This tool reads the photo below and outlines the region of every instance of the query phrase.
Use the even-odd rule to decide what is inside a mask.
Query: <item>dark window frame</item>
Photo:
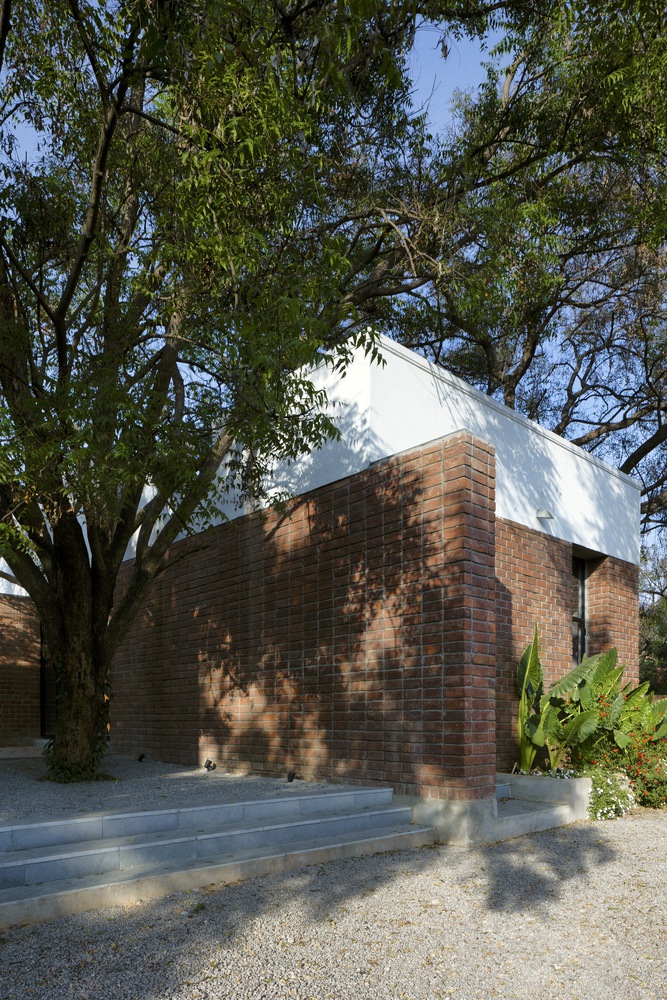
[[[587,560],[573,554],[572,565],[572,574],[577,583],[577,607],[573,608],[572,621],[572,658],[573,666],[577,666],[587,656],[587,600],[586,585],[588,577],[588,565]]]

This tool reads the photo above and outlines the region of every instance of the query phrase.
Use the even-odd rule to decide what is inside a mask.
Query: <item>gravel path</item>
[[[475,850],[439,847],[310,866],[291,873],[177,895],[159,901],[65,917],[55,923],[11,929],[0,938],[0,1000],[265,1000],[436,998],[467,1000],[537,997],[548,1000],[667,1000],[667,924],[663,912],[667,879],[667,813],[641,810],[619,821],[584,823]],[[0,782],[3,786],[5,762],[1,762]]]

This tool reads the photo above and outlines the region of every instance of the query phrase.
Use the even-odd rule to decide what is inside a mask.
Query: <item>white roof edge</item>
[[[443,383],[449,383],[459,391],[477,400],[482,404],[513,420],[545,438],[554,444],[572,453],[611,474],[641,493],[641,486],[636,480],[605,461],[596,457],[581,447],[560,436],[492,398],[436,364],[425,359],[382,334],[380,338],[381,344],[381,352],[385,350],[429,374]]]

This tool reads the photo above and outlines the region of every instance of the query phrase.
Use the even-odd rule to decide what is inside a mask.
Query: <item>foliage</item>
[[[667,805],[667,738],[654,739],[651,733],[638,731],[631,734],[630,741],[623,751],[616,747],[611,747],[606,743],[602,743],[598,746],[594,759],[590,762],[593,772],[597,769],[607,772],[622,771],[629,779],[637,804],[648,807],[657,808]]]
[[[586,693],[584,697],[584,710],[567,710],[574,703],[582,708],[581,693],[585,688],[585,679],[593,661],[586,661],[568,674],[560,681],[552,685],[547,693],[543,693],[543,676],[538,653],[538,629],[535,625],[534,639],[521,656],[518,675],[520,697],[519,716],[519,736],[520,770],[531,771],[538,749],[546,749],[549,759],[549,767],[552,772],[559,770],[574,748],[588,740],[597,727],[599,719],[597,710],[591,706]],[[532,666],[532,682],[526,682],[526,665]],[[528,694],[522,693],[522,683]]]
[[[519,694],[518,720],[519,770],[528,774],[532,769],[537,751],[537,747],[530,737],[527,727],[531,717],[538,710],[543,691],[543,674],[539,656],[538,628],[536,624],[533,641],[525,650],[519,662],[517,674],[517,686]]]
[[[658,808],[667,806],[667,738],[656,740],[646,733],[635,733],[627,748],[624,757],[624,768],[631,782],[636,799],[639,804],[647,807]]]
[[[17,0],[3,6],[0,43],[0,391],[0,554],[10,566],[2,575],[25,588],[37,605],[58,679],[58,727],[49,765],[60,777],[93,775],[106,739],[111,661],[155,578],[180,556],[173,544],[182,533],[206,528],[229,492],[259,494],[274,460],[299,455],[337,434],[308,373],[319,363],[343,372],[355,345],[377,354],[365,303],[398,292],[411,275],[393,208],[410,193],[410,170],[398,184],[403,165],[424,148],[422,122],[411,120],[405,67],[419,5],[372,0],[297,2],[289,6],[201,0],[178,4],[139,0]],[[136,557],[123,592],[116,587],[120,566],[130,545]]]
[[[575,769],[582,770],[595,765],[603,747],[613,752],[623,752],[636,734],[645,734],[650,740],[660,740],[667,737],[667,701],[654,702],[646,681],[633,689],[629,683],[621,687],[624,666],[617,667],[617,650],[613,648],[607,652],[586,658],[559,681],[551,685],[547,693],[534,697],[530,703],[530,713],[522,719],[521,731],[524,741],[532,744],[534,748],[547,748],[550,770],[557,771],[567,759]],[[523,664],[539,661],[537,651],[538,634],[536,626],[533,643],[523,653],[518,677],[524,677]],[[535,754],[528,750],[522,756],[532,764]],[[542,683],[541,666],[539,672],[540,688]],[[522,763],[521,770],[531,770]]]
[[[667,703],[653,700],[646,681],[633,689],[629,683],[621,687],[623,667],[616,667],[616,650],[612,649],[599,657],[580,690],[564,710],[573,713],[581,710],[581,705],[594,705],[599,717],[598,725],[589,738],[571,749],[570,757],[574,766],[581,768],[595,765],[605,750],[610,759],[618,755],[623,759],[623,751],[629,752],[634,740],[639,738],[654,741],[663,740],[667,734]]]
[[[652,691],[659,694],[667,694],[667,601],[666,597],[661,597],[655,603],[640,607],[640,680],[648,682]]]
[[[600,819],[623,814],[622,809],[631,808],[633,797],[637,804],[655,807],[667,805],[667,700],[654,700],[647,681],[638,685],[622,684],[624,666],[618,666],[616,649],[586,659],[532,702],[533,711],[521,726],[524,742],[531,743],[534,749],[524,751],[520,758],[531,766],[520,765],[522,770],[529,771],[539,748],[547,748],[550,773],[558,773],[566,761],[578,774],[590,774],[593,779],[591,814]],[[522,664],[536,658],[537,628],[534,639],[523,655]],[[620,772],[630,780],[630,789],[624,791]]]
[[[441,194],[422,208],[432,227],[430,244],[423,246],[434,280],[407,305],[400,338],[491,395],[642,479],[645,527],[667,523],[667,420],[666,310],[667,272],[667,117],[654,96],[662,90],[667,63],[664,5],[654,0],[617,5],[607,0],[601,3],[555,4],[549,17],[512,26],[490,59],[487,82],[474,94],[460,94],[456,107],[457,124],[441,142],[436,160]]]
[[[601,820],[611,819],[625,815],[637,805],[635,796],[627,775],[614,772],[602,767],[596,767],[590,773],[592,783],[589,810],[589,814],[592,819]]]

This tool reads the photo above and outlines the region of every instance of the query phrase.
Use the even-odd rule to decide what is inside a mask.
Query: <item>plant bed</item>
[[[538,801],[554,805],[567,805],[573,810],[573,819],[587,819],[592,782],[590,777],[558,777],[546,774],[498,774],[498,781],[510,784],[512,799]]]

